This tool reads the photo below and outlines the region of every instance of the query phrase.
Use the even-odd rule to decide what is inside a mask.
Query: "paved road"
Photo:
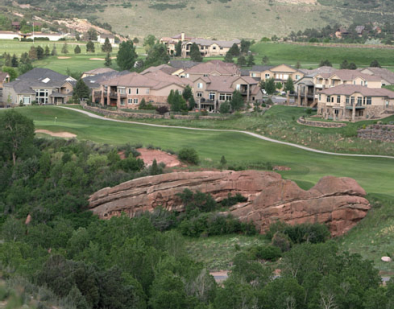
[[[281,144],[301,149],[306,151],[323,154],[337,156],[356,157],[360,157],[381,158],[394,159],[394,156],[374,155],[356,154],[336,153],[319,150],[292,143],[277,140],[270,138],[251,132],[239,130],[221,129],[212,129],[198,128],[178,126],[173,126],[153,124],[121,120],[103,117],[84,110],[74,109],[74,108],[58,106],[61,108],[68,109],[77,112],[82,113],[90,117],[107,121],[110,121],[122,123],[126,123],[140,125],[153,127],[172,128],[176,129],[193,130],[201,131],[220,132],[232,132],[241,133],[252,136],[259,139],[279,144]]]

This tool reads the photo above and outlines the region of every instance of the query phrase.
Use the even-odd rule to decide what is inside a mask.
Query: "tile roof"
[[[212,76],[203,78],[202,79],[207,82],[207,85],[206,90],[209,91],[215,91],[223,93],[229,93],[234,91],[236,87],[233,87],[234,82],[241,79],[242,80],[247,84],[250,84],[252,88],[251,89],[253,93],[253,86],[255,86],[259,83],[257,81],[250,77],[242,76],[244,77],[236,76]]]
[[[394,72],[389,71],[388,69],[375,67],[369,67],[364,69],[360,72],[363,72],[364,70],[368,70],[373,73],[372,74],[380,77],[385,80],[391,84],[394,84]],[[367,74],[369,73],[364,73]]]
[[[367,81],[380,81],[381,79],[380,77],[372,75],[364,74],[357,70],[352,70],[345,69],[341,70],[338,70],[332,73],[330,77],[331,78],[335,75],[339,77],[342,80],[349,81],[353,80],[358,77],[363,79]]]
[[[171,60],[170,63],[171,66],[178,69],[185,69],[190,68],[199,64],[201,63],[199,62],[195,62],[187,60]]]
[[[256,65],[252,67],[250,71],[261,72],[268,70],[274,67],[275,66],[260,65]]]
[[[369,88],[365,86],[357,85],[341,85],[334,87],[325,89],[319,92],[328,95],[351,95],[355,93],[359,93],[363,95],[363,96],[380,97],[387,97],[393,99],[394,99],[394,92],[390,90],[382,88]]]
[[[162,64],[162,65],[150,67],[141,72],[140,74],[144,75],[148,73],[152,73],[154,72],[161,71],[169,75],[170,75],[174,72],[178,70],[177,68],[174,68],[166,64]]]
[[[5,72],[0,72],[0,81],[4,81],[8,76],[9,79],[9,76],[10,78],[9,73]]]
[[[239,69],[235,64],[231,63],[226,63],[219,60],[212,60],[212,61],[201,63],[189,69],[185,70],[185,73],[192,74],[210,74],[216,72],[222,75],[236,75],[240,76],[241,74],[240,70]]]
[[[306,69],[300,69],[298,70],[305,74],[310,76],[314,76],[318,74],[330,74],[339,70],[329,66],[323,66],[318,68],[310,70]]]
[[[100,83],[113,78],[124,75],[131,73],[128,70],[124,71],[119,72],[114,70],[107,72],[91,76],[87,76],[83,78],[83,80],[87,86],[91,89],[98,88],[100,87]]]
[[[96,68],[98,69],[94,69],[89,71],[87,71],[82,74],[100,74],[110,72],[112,72],[117,71],[111,68]]]
[[[198,45],[205,46],[209,46],[215,44],[219,46],[219,47],[228,48],[232,47],[234,43],[235,44],[239,44],[242,42],[238,39],[236,39],[229,41],[224,41],[214,40],[199,38],[194,38],[183,42],[182,45],[184,45],[192,43],[196,43]]]

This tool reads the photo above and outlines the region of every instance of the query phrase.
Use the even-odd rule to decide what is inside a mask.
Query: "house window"
[[[125,88],[118,88],[119,93],[121,94],[125,94],[126,92],[125,93]]]
[[[128,88],[128,94],[130,95],[132,93],[131,88]]]
[[[148,87],[146,90],[146,94],[149,94],[150,89]]]
[[[131,98],[128,99],[128,104],[132,104],[133,103],[133,99]]]
[[[197,97],[200,98],[202,97],[202,92],[197,92]]]
[[[351,105],[353,105],[355,101],[355,100],[354,96],[351,96]]]
[[[270,78],[270,74],[268,73],[266,74],[265,75],[265,79],[269,79]]]
[[[223,50],[223,47],[220,47],[220,50]]]
[[[216,46],[215,47],[214,45],[213,50],[216,50]]]
[[[296,75],[295,78],[296,80],[300,79],[300,75]]]
[[[231,101],[232,99],[232,94],[228,94],[227,93],[226,98],[227,101]]]
[[[289,75],[287,74],[283,74],[283,80],[287,80],[289,77]]]
[[[319,101],[321,101],[321,94],[319,94]]]
[[[30,104],[30,97],[23,97],[23,104],[26,104],[24,105],[29,104]]]
[[[219,99],[221,101],[225,101],[226,99],[226,95],[224,94],[220,94]]]
[[[366,80],[364,83],[365,86],[368,86],[368,82]],[[384,85],[383,84],[383,86],[384,86]]]
[[[358,97],[357,100],[357,105],[360,105],[358,106],[362,105],[362,97]]]
[[[202,89],[203,87],[203,83],[198,83],[197,87],[198,89]]]
[[[214,92],[210,92],[209,95],[209,100],[215,100],[215,93]]]
[[[367,97],[367,105],[371,105],[372,99],[371,97]]]
[[[139,89],[137,88],[136,90],[136,94],[139,94]]]
[[[40,89],[36,90],[36,99],[37,103],[42,104],[47,104],[48,102],[48,89]]]
[[[239,91],[240,89],[240,84],[237,84],[236,86],[236,90]]]
[[[326,98],[326,102],[330,102],[330,96],[327,96]]]
[[[202,76],[207,77],[208,77],[208,74],[205,74]]]
[[[349,102],[349,96],[346,96],[346,103],[348,106]]]
[[[134,104],[138,104],[138,99],[136,97],[134,100]]]
[[[337,103],[340,103],[340,95],[337,95]]]

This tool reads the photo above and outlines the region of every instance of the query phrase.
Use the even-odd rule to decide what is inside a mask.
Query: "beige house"
[[[104,44],[106,39],[107,37],[108,39],[110,44],[113,45],[115,44],[115,36],[112,34],[99,34],[97,40],[100,44]]]
[[[177,54],[176,53],[176,45],[177,45],[179,41],[183,42],[186,40],[190,40],[193,38],[185,36],[185,33],[183,32],[179,34],[172,37],[162,37],[159,42],[165,45],[167,49],[168,54],[173,55]]]
[[[219,60],[214,60],[207,62],[198,64],[190,68],[186,69],[179,70],[174,72],[173,75],[176,75],[182,78],[189,78],[194,80],[198,77],[219,76],[241,76],[241,72],[239,68],[235,64],[231,63],[227,63]]]
[[[360,72],[364,74],[378,76],[381,78],[382,86],[389,85],[393,85],[394,83],[394,72],[388,70],[388,69],[376,67],[367,67],[369,68],[362,69]]]
[[[216,112],[224,101],[231,101],[233,93],[236,89],[240,92],[244,98],[245,102],[255,102],[262,99],[262,93],[257,81],[248,76],[201,76],[194,79],[193,84],[193,93],[198,109],[204,109]]]
[[[325,119],[342,120],[370,119],[374,117],[379,117],[381,113],[387,110],[394,110],[394,92],[383,88],[371,88],[364,86],[343,84],[338,86],[324,89],[318,93],[318,106],[317,110],[318,114],[323,116]]]
[[[172,90],[182,92],[185,87],[189,82],[181,79],[175,76],[171,76],[163,72],[159,71],[154,73],[149,73],[142,75],[135,72],[104,81],[100,83],[101,86],[100,91],[92,91],[92,100],[96,102],[96,98],[99,98],[100,104],[104,106],[116,106],[117,108],[138,109],[139,105],[144,98],[146,103],[150,102],[155,105],[167,105],[167,98],[171,91]]]
[[[257,70],[253,70],[253,67],[250,72],[250,76],[255,78],[259,78],[263,81],[266,81],[271,78],[274,78],[275,82],[279,82],[283,84],[287,81],[290,76],[294,82],[302,78],[305,74],[301,71],[290,66],[284,64],[276,66],[272,67],[268,66],[261,71],[260,70],[260,75],[259,75]]]
[[[38,68],[34,68],[34,69],[18,77],[15,81],[4,84],[3,91],[3,102],[14,105],[24,104],[25,105],[29,105],[35,102],[38,104],[61,104],[66,103],[72,96],[73,88],[76,83],[75,79],[58,73],[48,69]]]
[[[226,55],[226,54],[233,45],[234,44],[238,45],[239,49],[241,46],[241,42],[238,38],[230,41],[225,41],[213,40],[197,38],[194,38],[190,40],[183,41],[182,46],[181,56],[184,58],[190,57],[190,51],[191,47],[195,42],[199,48],[200,52],[203,57],[222,56]]]

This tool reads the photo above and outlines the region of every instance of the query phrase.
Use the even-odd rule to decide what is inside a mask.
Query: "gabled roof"
[[[192,74],[206,74],[208,75],[215,72],[221,75],[241,75],[241,73],[239,69],[235,64],[231,63],[226,63],[219,60],[212,60],[212,61],[201,63],[189,69],[185,70],[185,73]]]
[[[342,80],[349,81],[353,80],[357,78],[361,78],[367,81],[380,81],[381,79],[380,77],[372,75],[365,74],[360,72],[361,71],[355,70],[344,69],[342,70],[338,70],[334,72],[330,75],[330,78],[334,77],[332,76],[336,76],[338,77]]]
[[[248,76],[210,76],[208,77],[201,77],[195,80],[201,79],[205,81],[207,85],[206,88],[207,91],[215,91],[223,93],[230,93],[234,91],[236,87],[233,87],[234,82],[235,82],[240,79],[251,86],[251,90],[253,93],[254,86],[257,86],[258,82],[252,78]]]
[[[102,38],[106,39],[104,38],[112,39],[116,37],[112,34],[99,34],[100,39],[101,38]]]
[[[150,67],[141,72],[140,74],[144,75],[148,73],[152,73],[154,72],[161,71],[169,75],[170,75],[179,69],[175,68],[174,68],[166,64],[162,64],[162,65]]]
[[[255,72],[262,72],[270,69],[274,67],[275,66],[259,65],[255,65],[254,67],[253,65],[250,71]]]
[[[4,81],[7,77],[9,78],[10,77],[9,73],[5,72],[0,72],[0,81]]]
[[[298,70],[302,72],[306,75],[310,76],[314,76],[320,74],[330,74],[339,70],[329,66],[323,66],[318,68],[310,70],[306,69],[300,69]]]
[[[394,84],[394,72],[389,71],[388,69],[375,67],[369,67],[364,69],[360,72],[362,72],[366,70],[370,71],[373,75],[378,76],[390,83],[390,84]],[[369,73],[365,73],[363,74],[367,74]]]
[[[90,74],[94,75],[110,72],[112,72],[117,71],[111,68],[107,68],[107,67],[105,68],[99,68],[87,71],[82,74]]]
[[[194,43],[201,46],[209,46],[215,44],[219,46],[219,47],[228,48],[232,47],[234,43],[235,44],[239,44],[242,42],[238,39],[236,39],[229,41],[225,41],[213,40],[198,38],[193,38],[193,39],[186,41],[185,41],[181,44],[184,45]]]
[[[358,93],[362,94],[363,96],[380,97],[387,97],[393,99],[394,99],[394,92],[387,89],[381,88],[369,88],[365,86],[357,85],[341,85],[334,87],[325,89],[319,92],[320,93],[328,95],[347,95],[349,96],[353,94]]]
[[[100,87],[100,83],[113,78],[119,76],[125,75],[130,73],[128,70],[119,72],[114,70],[113,71],[109,71],[104,73],[84,77],[83,80],[88,87],[92,89],[94,88],[98,88]]]
[[[190,68],[199,64],[201,63],[199,62],[195,62],[187,60],[170,60],[170,66],[177,69],[185,69]]]

